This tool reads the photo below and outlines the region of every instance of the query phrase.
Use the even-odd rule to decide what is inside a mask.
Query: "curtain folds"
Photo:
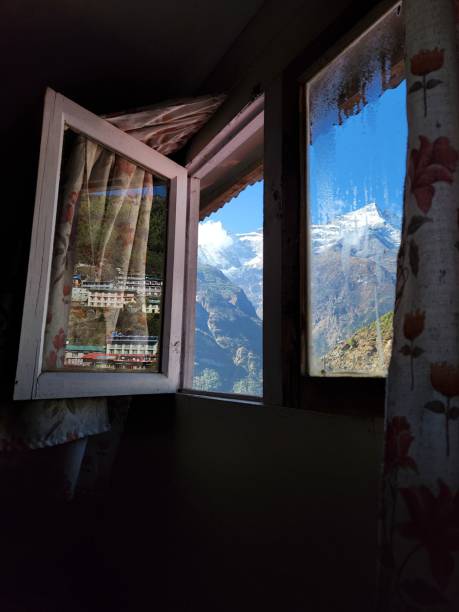
[[[45,335],[44,357],[46,365],[51,369],[62,367],[64,363],[65,339],[69,337],[68,327],[72,288],[72,279],[76,265],[82,259],[92,271],[93,280],[101,283],[112,279],[115,270],[123,277],[129,274],[145,276],[150,217],[153,199],[153,175],[80,134],[73,147],[69,161],[62,195],[61,216],[56,225],[55,247],[51,275],[50,294]],[[117,329],[120,317],[124,318],[123,325],[136,334],[148,336],[147,320],[143,304],[137,303],[135,308],[125,313],[119,308],[106,309],[93,333],[101,337],[108,337]]]
[[[115,268],[119,275],[145,275],[150,218],[153,199],[153,175],[148,172],[81,135],[77,135],[63,173],[63,186],[60,197],[60,215],[57,221],[44,346],[44,363],[46,368],[53,370],[63,368],[66,340],[75,330],[69,328],[72,287],[75,266],[80,260],[88,262],[93,271],[95,281],[102,282],[111,278]],[[129,403],[129,398],[83,398],[27,402],[5,403],[0,407],[0,450],[13,451],[42,448],[72,442],[66,452],[60,454],[62,480],[57,488],[64,498],[72,498],[83,465],[81,490],[86,492],[97,487],[107,476],[107,470],[113,460],[113,449],[117,446]],[[146,309],[138,302],[146,296],[138,296],[136,304],[129,309],[109,308],[94,322],[98,327],[94,332],[104,338],[121,329],[143,336],[148,336]],[[87,441],[87,435],[104,434],[102,438]],[[7,459],[0,461],[0,468],[9,464]]]
[[[385,441],[381,509],[379,610],[386,612],[413,612],[429,609],[452,612],[459,610],[459,166],[459,68],[456,38],[457,3],[447,0],[405,0],[407,100],[409,131],[402,240],[398,260],[394,337],[387,387]]]
[[[210,118],[226,99],[225,95],[209,95],[196,98],[188,98],[168,101],[154,106],[105,117],[110,123],[165,155],[169,155],[180,149]]]

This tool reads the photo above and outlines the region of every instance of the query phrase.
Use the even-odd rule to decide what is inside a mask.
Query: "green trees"
[[[162,279],[164,276],[165,258],[166,254],[167,228],[167,213],[168,209],[166,197],[154,196],[150,218],[147,252],[146,261],[146,274],[156,276]]]

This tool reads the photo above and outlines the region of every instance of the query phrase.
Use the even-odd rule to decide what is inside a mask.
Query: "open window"
[[[31,248],[14,399],[25,399],[156,393],[175,391],[179,384],[181,348],[186,217],[187,171],[176,163],[52,90],[46,94]]]
[[[194,390],[261,397],[263,384],[263,181],[259,180],[246,186],[226,204],[200,221],[198,231],[198,256],[196,302],[194,367],[192,384]]]
[[[192,181],[194,197],[190,198],[190,210],[195,222],[190,223],[189,250],[187,254],[188,267],[186,299],[186,324],[183,378],[183,387],[186,391],[202,394],[229,395],[239,398],[261,397],[263,393],[263,157],[264,131],[264,98],[260,97],[250,104],[207,145],[187,166]]]

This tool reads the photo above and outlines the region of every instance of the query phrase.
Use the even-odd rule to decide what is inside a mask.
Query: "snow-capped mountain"
[[[400,240],[400,230],[383,216],[374,202],[363,207],[335,218],[333,222],[325,225],[312,225],[311,230],[312,253],[319,253],[330,248],[337,247],[347,250],[353,250],[354,254],[367,255],[369,244],[375,239],[388,249],[398,248]]]
[[[365,206],[337,217],[331,223],[311,226],[310,236],[313,255],[313,265],[319,270],[328,265],[332,267],[337,265],[344,273],[354,264],[360,262],[361,272],[358,279],[358,283],[368,283],[368,270],[364,273],[362,259],[375,267],[370,276],[378,282],[384,282],[385,274],[395,281],[395,259],[400,240],[400,229],[393,224],[400,220],[382,214],[375,202]],[[220,222],[207,221],[200,225],[198,259],[200,264],[213,266],[219,270],[236,285],[242,288],[254,306],[258,315],[262,317],[263,236],[262,230],[241,234],[229,234]],[[319,293],[324,294],[323,288]],[[332,301],[331,292],[329,296]]]
[[[400,236],[397,220],[382,213],[376,204],[372,203],[357,210],[338,216],[331,223],[311,226],[310,236],[312,252],[311,263],[311,306],[313,351],[318,361],[338,344],[366,325],[393,309],[396,272],[396,259]],[[196,376],[204,378],[202,384],[211,385],[211,374],[220,380],[221,389],[230,390],[235,386],[253,389],[261,357],[262,283],[263,269],[263,235],[261,230],[242,234],[229,234],[220,222],[207,221],[201,224],[199,230],[196,357]],[[258,316],[250,312],[250,301]]]
[[[400,230],[391,223],[380,211],[374,202],[359,209],[339,216],[331,224],[311,226],[310,236],[313,255],[311,260],[312,298],[312,326],[314,353],[319,356],[324,354],[356,330],[393,308],[396,270],[396,260],[400,237]]]
[[[220,222],[207,221],[200,225],[199,230],[198,264],[212,266],[219,270],[236,285],[242,288],[254,307],[259,317],[262,318],[262,282],[263,260],[263,235],[261,230],[242,234],[229,234]]]
[[[197,276],[194,387],[206,390],[255,394],[260,396],[262,381],[262,320],[262,299],[263,239],[262,232],[251,232],[243,234],[229,234],[220,222],[207,221],[199,225],[198,244],[198,267]]]

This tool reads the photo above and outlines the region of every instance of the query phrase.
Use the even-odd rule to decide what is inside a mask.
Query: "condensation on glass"
[[[307,84],[308,144],[307,148],[308,270],[308,372],[314,376],[386,376],[392,340],[392,317],[394,304],[397,254],[400,240],[406,149],[406,130],[403,31],[403,21],[400,5],[392,10]]]
[[[48,371],[61,370],[86,371],[161,372],[161,337],[163,306],[169,183],[161,178],[66,126],[63,145],[58,205],[43,357],[43,369]]]

